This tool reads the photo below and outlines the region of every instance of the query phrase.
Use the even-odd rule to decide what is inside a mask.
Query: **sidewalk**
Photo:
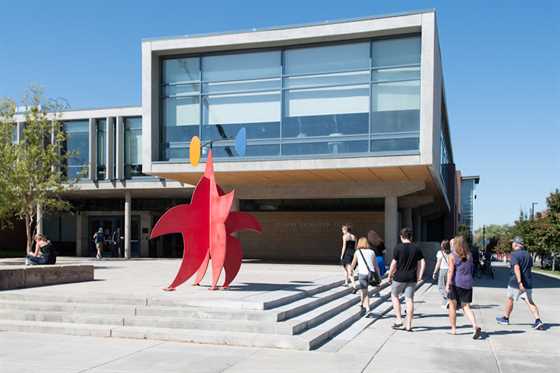
[[[336,352],[324,351],[301,352],[151,341],[0,332],[0,372],[58,372],[130,373],[153,372],[314,372],[439,372],[518,372],[529,368],[540,373],[557,372],[560,366],[560,351],[558,344],[560,333],[560,280],[535,274],[534,296],[547,326],[547,331],[535,331],[531,329],[532,320],[525,304],[517,303],[509,326],[498,326],[493,318],[501,314],[504,300],[507,269],[502,267],[496,269],[496,281],[481,280],[474,293],[476,314],[486,334],[484,339],[476,341],[471,339],[471,330],[464,317],[458,316],[459,336],[450,336],[447,316],[439,305],[439,295],[435,286],[425,293],[423,288],[417,296],[415,332],[393,331],[390,326],[393,320],[388,316],[376,322]]]

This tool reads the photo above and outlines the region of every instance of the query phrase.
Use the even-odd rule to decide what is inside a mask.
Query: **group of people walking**
[[[123,252],[121,243],[123,238],[119,227],[112,233],[108,230],[105,231],[100,227],[97,232],[93,236],[93,240],[95,244],[96,250],[96,259],[101,260],[103,257],[103,252],[108,246],[111,250],[111,257],[123,257]]]
[[[452,239],[443,241],[436,255],[436,265],[431,278],[438,281],[438,289],[442,298],[442,307],[448,310],[451,334],[455,335],[457,330],[456,315],[458,308],[462,310],[472,326],[472,339],[480,339],[482,330],[472,309],[475,261],[468,244],[463,236],[457,236]],[[420,247],[413,243],[413,231],[409,228],[405,228],[400,231],[400,243],[394,248],[387,277],[388,281],[391,285],[391,298],[395,314],[394,329],[401,329],[411,332],[413,328],[414,302],[414,293],[426,270],[426,261]],[[385,275],[384,248],[383,241],[375,231],[370,231],[367,237],[362,237],[357,240],[350,225],[346,224],[342,228],[342,246],[340,258],[345,272],[345,286],[353,286],[354,292],[361,291],[360,310],[369,312],[370,308],[368,293],[368,286],[377,283],[371,279],[377,277],[381,278]],[[511,274],[507,289],[507,297],[504,315],[495,319],[500,324],[508,326],[514,300],[524,299],[535,319],[533,327],[538,330],[544,330],[544,325],[540,318],[539,310],[532,297],[532,258],[525,248],[522,238],[518,237],[512,239]],[[406,308],[406,319],[402,318],[400,297],[404,294]],[[358,284],[354,280],[354,272],[357,266]]]

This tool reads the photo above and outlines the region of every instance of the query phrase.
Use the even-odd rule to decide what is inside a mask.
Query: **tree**
[[[24,123],[22,138],[17,144],[12,141],[12,135],[16,121],[16,102],[6,98],[0,105],[0,194],[0,219],[4,224],[9,223],[15,217],[24,221],[26,226],[27,246],[29,252],[32,248],[33,239],[38,207],[43,211],[53,211],[70,209],[70,204],[60,198],[61,193],[71,188],[77,180],[67,181],[64,175],[64,166],[74,153],[63,153],[65,138],[58,112],[66,106],[58,100],[44,100],[41,88],[30,88],[23,100],[24,115]]]
[[[504,224],[503,225],[497,224],[492,224],[484,226],[484,237],[487,242],[491,238],[495,238],[499,240],[503,237],[508,236],[512,228],[510,225]],[[483,237],[483,228],[481,227],[476,229],[474,235],[474,242],[481,242]]]
[[[547,199],[547,210],[541,220],[540,239],[542,247],[546,248],[548,253],[552,255],[552,270],[556,270],[556,259],[560,251],[560,191],[557,189],[549,195]]]

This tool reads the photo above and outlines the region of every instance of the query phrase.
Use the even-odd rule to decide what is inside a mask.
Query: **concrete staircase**
[[[133,338],[257,347],[266,347],[303,350],[313,350],[322,346],[363,318],[358,306],[359,296],[351,293],[351,289],[343,286],[340,280],[288,296],[271,298],[262,302],[262,309],[246,309],[214,306],[204,307],[168,302],[157,302],[144,298],[90,297],[86,296],[74,297],[13,293],[0,293],[0,330],[49,333],[104,337]],[[371,290],[372,312],[368,317],[372,319],[379,318],[391,309],[389,287],[386,282]]]

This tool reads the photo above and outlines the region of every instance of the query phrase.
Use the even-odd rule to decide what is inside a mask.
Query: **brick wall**
[[[239,236],[242,241],[245,258],[251,258],[312,261],[330,262],[337,262],[340,256],[341,242],[341,225],[348,223],[352,225],[354,233],[357,237],[367,234],[370,229],[375,229],[382,237],[384,232],[384,212],[253,212],[262,225],[263,232],[259,234],[252,232],[242,232]]]

